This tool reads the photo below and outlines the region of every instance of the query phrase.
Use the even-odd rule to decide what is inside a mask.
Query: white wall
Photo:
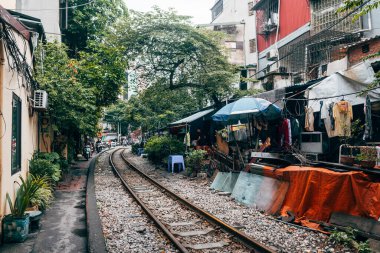
[[[0,5],[5,8],[8,9],[15,9],[16,7],[16,0],[0,0]]]
[[[0,130],[2,138],[0,140],[0,171],[1,175],[0,184],[0,215],[10,212],[5,198],[7,191],[12,197],[14,194],[16,185],[13,181],[19,181],[19,175],[25,176],[28,170],[30,160],[37,146],[37,115],[35,112],[33,116],[29,115],[28,95],[31,95],[22,84],[21,77],[18,77],[17,73],[12,71],[9,66],[8,59],[5,54],[4,46],[1,42],[0,46],[2,63],[0,67],[0,109],[3,115],[3,119],[0,120]],[[21,100],[21,109],[22,107],[21,118],[21,171],[11,175],[11,156],[12,134],[12,103],[13,93],[17,95]],[[14,33],[17,43],[22,53],[25,53],[28,64],[32,65],[31,54],[28,45],[18,33]]]
[[[249,16],[248,11],[248,0],[223,0],[223,10],[216,19],[212,21],[212,24],[223,23],[239,23],[235,26],[237,26],[238,33],[233,37],[237,41],[244,41],[244,50],[241,52],[231,52],[231,58],[230,62],[236,64],[240,65],[244,65],[257,64],[257,53],[250,53],[249,46],[249,40],[256,38],[255,19],[254,15]]]
[[[37,18],[41,19],[46,35],[48,41],[55,41],[53,40],[61,41],[61,35],[60,37],[61,31],[59,25],[59,0],[16,0],[16,11]]]

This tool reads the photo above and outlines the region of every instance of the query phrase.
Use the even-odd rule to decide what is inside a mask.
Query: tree
[[[69,5],[72,6],[80,5],[76,8],[70,9],[68,15],[68,27],[62,31],[65,35],[63,38],[65,43],[69,48],[70,56],[76,56],[81,51],[87,51],[88,41],[101,41],[106,31],[112,30],[113,25],[120,19],[127,17],[128,12],[123,0],[69,0]]]
[[[129,101],[120,101],[114,105],[110,106],[106,111],[106,121],[115,122],[115,119],[122,124],[122,134],[126,134],[125,130],[126,130],[129,124],[133,129],[136,129],[141,126],[145,130],[149,131],[158,129],[166,126],[170,123],[198,109],[199,105],[196,98],[190,95],[189,92],[183,89],[174,90],[169,90],[162,86],[151,86],[137,96],[133,96]]]
[[[229,64],[221,46],[221,34],[216,32],[204,29],[198,29],[192,26],[189,21],[189,17],[177,15],[174,11],[165,11],[155,8],[152,12],[144,13],[132,12],[129,20],[117,27],[117,33],[129,59],[133,59],[131,66],[135,68],[146,79],[150,85],[162,85],[168,89],[175,90],[186,88],[203,93],[203,97],[211,99],[216,103],[231,90],[231,84],[235,77],[234,72],[234,68]]]
[[[370,12],[371,11],[380,7],[380,0],[374,0],[370,1],[366,0],[346,0],[343,2],[343,6],[338,9],[338,12],[354,11],[358,10],[358,11],[354,16],[353,22],[354,21],[355,21],[360,17]]]
[[[78,78],[78,61],[69,58],[66,52],[67,48],[63,44],[53,43],[49,43],[37,49],[36,55],[44,55],[44,57],[36,57],[35,72],[34,77],[40,85],[41,89],[46,90],[49,96],[49,107],[48,114],[52,117],[54,124],[56,124],[61,132],[69,135],[74,132],[82,133],[88,135],[94,135],[96,132],[96,126],[101,115],[98,107],[96,106],[95,99],[94,89],[90,88],[84,87]]]
[[[337,12],[344,12],[353,11],[357,13],[354,15],[353,22],[372,11],[373,10],[378,9],[380,6],[380,0],[371,0],[373,1],[365,0],[345,0],[342,7],[338,8]],[[373,83],[367,87],[366,92],[370,89],[374,88],[380,84],[380,72],[375,73],[375,79]],[[380,55],[380,51],[378,52],[373,54],[362,60],[365,60],[370,58],[379,57]]]

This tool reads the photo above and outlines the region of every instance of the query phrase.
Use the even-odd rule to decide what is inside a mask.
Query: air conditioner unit
[[[301,148],[301,151],[305,153],[317,154],[321,154],[326,152],[328,145],[326,136],[321,132],[304,132],[302,133],[301,134],[301,140],[300,144]]]
[[[267,64],[266,68],[266,72],[267,74],[270,73],[277,72],[278,70],[276,64],[272,64],[271,66],[271,64]]]
[[[269,61],[273,61],[277,59],[277,51],[276,49],[273,49],[269,50],[266,54],[266,59]]]
[[[272,25],[277,26],[278,26],[279,22],[278,17],[278,13],[272,13],[271,18]]]
[[[42,90],[38,90],[34,91],[34,101],[33,108],[36,110],[46,110],[48,105],[48,95],[46,91]]]

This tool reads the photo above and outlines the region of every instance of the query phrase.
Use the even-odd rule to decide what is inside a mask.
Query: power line
[[[352,95],[363,93],[374,90],[379,89],[380,89],[380,87],[375,87],[370,89],[366,89],[363,91],[361,91],[349,93],[338,95],[324,97],[314,98],[297,99],[295,98],[284,98],[284,100],[299,101],[319,100],[330,99],[330,98],[343,97],[347,96]]]
[[[317,35],[329,30],[337,25],[347,18],[370,2],[372,1],[370,0],[368,0],[364,2],[359,6],[350,12],[345,15],[334,23],[332,24],[328,27],[319,32]],[[277,63],[281,60],[291,55],[296,51],[294,49],[287,54],[270,64],[267,65],[270,67]],[[263,69],[250,76],[249,77],[249,78],[256,77],[257,75],[265,70],[265,68],[263,68]],[[299,45],[301,46],[295,47],[297,48],[302,46],[304,45]]]
[[[81,4],[59,8],[53,9],[10,9],[8,10],[19,11],[52,11],[59,10],[74,9],[80,7],[86,6],[91,4],[97,1],[95,0],[91,0],[87,3]]]

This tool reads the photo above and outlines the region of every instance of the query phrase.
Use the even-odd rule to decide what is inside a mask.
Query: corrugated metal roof
[[[187,117],[172,123],[169,124],[172,125],[184,124],[192,122],[204,116],[205,116],[215,110],[213,109],[209,109],[207,110],[201,111]]]

